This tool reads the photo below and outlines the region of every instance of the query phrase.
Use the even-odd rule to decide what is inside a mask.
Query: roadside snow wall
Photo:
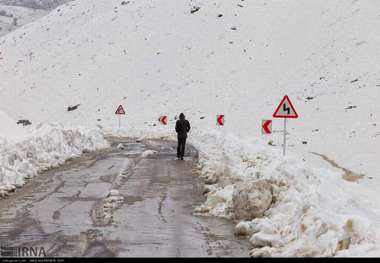
[[[195,213],[228,218],[236,222],[236,234],[247,235],[253,246],[251,256],[379,256],[379,234],[380,212],[375,201],[378,200],[377,193],[370,191],[358,182],[350,182],[343,180],[340,173],[326,169],[314,169],[301,158],[290,153],[284,158],[279,147],[274,147],[259,139],[246,139],[216,132],[208,132],[191,135],[197,138],[191,141],[200,152],[200,164],[201,176],[206,182],[206,193],[207,199],[203,205],[195,209]]]
[[[1,112],[0,116],[8,125],[6,130],[1,130],[0,137],[0,198],[6,196],[10,192],[25,185],[26,180],[50,168],[59,166],[64,163],[67,159],[76,157],[86,151],[91,151],[107,147],[108,143],[104,138],[100,130],[92,130],[84,128],[69,128],[62,125],[53,125],[41,124],[31,127],[20,128],[16,126],[2,113]],[[18,136],[11,136],[12,133]]]

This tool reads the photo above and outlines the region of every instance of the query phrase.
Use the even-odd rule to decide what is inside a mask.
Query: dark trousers
[[[185,149],[186,142],[186,138],[178,138],[177,156],[178,158],[182,158],[184,157]]]

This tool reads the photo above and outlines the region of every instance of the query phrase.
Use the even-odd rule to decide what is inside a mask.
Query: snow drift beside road
[[[244,186],[250,182],[266,180],[271,184],[273,198],[271,206],[262,217],[246,222],[247,233],[254,248],[250,253],[255,256],[380,256],[378,244],[380,240],[380,211],[377,204],[378,194],[357,183],[343,180],[340,173],[325,169],[315,169],[302,158],[294,155],[283,157],[281,150],[270,146],[262,140],[257,139],[243,140],[232,135],[226,136],[220,133],[197,135],[193,143],[200,151],[200,164],[203,178],[215,177],[214,181],[205,203],[198,211],[209,214],[233,219],[234,215],[233,190],[242,181]],[[248,209],[248,204],[241,204]]]
[[[90,151],[107,147],[108,143],[99,130],[91,130],[83,128],[69,128],[62,125],[54,124],[56,125],[39,124],[35,127],[17,127],[14,121],[5,114],[0,111],[0,121],[2,124],[0,131],[0,196],[5,196],[9,191],[13,191],[17,187],[24,185],[26,179],[30,178],[47,169],[53,167],[63,164],[67,159],[79,156],[84,151]]]

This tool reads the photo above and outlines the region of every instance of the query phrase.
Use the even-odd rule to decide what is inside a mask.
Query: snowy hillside
[[[300,167],[311,165],[325,170],[311,173],[313,180],[300,183],[302,194],[295,197],[302,201],[311,190],[310,204],[318,206],[325,201],[315,196],[326,195],[327,209],[341,209],[335,227],[341,229],[351,215],[342,216],[345,206],[356,214],[362,204],[359,199],[345,200],[352,191],[365,202],[370,202],[360,218],[376,225],[380,224],[379,213],[369,216],[370,210],[378,204],[373,195],[380,184],[380,166],[376,163],[380,152],[379,104],[380,94],[380,34],[380,4],[375,0],[251,1],[167,1],[76,0],[59,7],[50,14],[9,34],[0,40],[0,94],[2,101],[0,108],[14,119],[28,119],[34,122],[55,122],[74,125],[117,127],[117,119],[113,114],[119,103],[125,106],[128,115],[121,121],[126,132],[132,129],[146,130],[152,133],[172,133],[175,115],[183,111],[192,124],[194,136],[189,138],[204,154],[204,160],[211,160],[223,152],[228,160],[223,165],[234,167],[246,157],[255,158],[256,147],[268,147],[261,153],[273,163],[264,177],[277,176],[273,171],[281,171],[281,178],[294,172],[278,153],[270,153],[281,148],[282,120],[274,120],[273,128],[276,132],[270,137],[261,136],[261,120],[270,118],[283,95],[288,94],[300,115],[300,119],[288,121],[289,152],[301,156],[295,166]],[[245,155],[221,145],[215,156],[209,156],[212,140],[204,141],[200,139],[206,132],[213,134],[216,130],[232,140],[225,143],[252,154]],[[307,255],[333,255],[326,243]],[[155,126],[158,116],[168,113],[170,120],[168,127]],[[215,126],[216,114],[226,114],[226,126],[222,128]],[[346,202],[330,204],[337,198],[332,193],[337,189]],[[275,148],[255,140],[260,137],[274,142]],[[310,242],[315,246],[315,233],[307,233]],[[80,104],[77,110],[68,112],[66,107]],[[325,193],[326,183],[332,183],[334,187]],[[234,175],[248,175],[239,168]],[[308,177],[309,172],[298,172],[301,177]],[[289,244],[276,244],[281,248]],[[277,249],[278,254],[287,253]],[[334,231],[343,235],[347,232]],[[312,213],[319,214],[319,208]]]

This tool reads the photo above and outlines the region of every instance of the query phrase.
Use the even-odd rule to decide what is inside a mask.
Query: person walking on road
[[[190,130],[190,125],[189,121],[185,119],[185,115],[182,113],[180,113],[179,118],[176,123],[175,129],[177,133],[178,142],[177,153],[177,158],[183,160],[184,155],[185,151],[186,140],[187,138],[187,134]]]

